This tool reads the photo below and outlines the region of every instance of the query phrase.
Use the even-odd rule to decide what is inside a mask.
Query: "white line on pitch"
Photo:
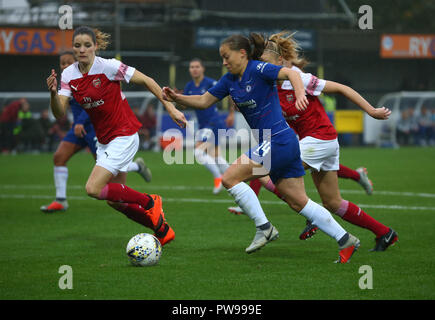
[[[361,204],[357,204],[360,208],[365,208],[395,210],[422,211],[435,211],[435,207],[406,206],[396,205],[379,205]],[[215,199],[185,198],[168,198],[164,197],[163,200],[169,202],[177,202],[200,203],[222,203],[231,205],[235,206],[235,202],[230,199]],[[53,199],[53,195],[40,195],[18,194],[9,194],[11,195],[0,194],[0,199]],[[282,201],[266,200],[262,200],[261,203],[265,205],[287,205]],[[97,200],[92,198],[85,196],[68,196],[68,200]]]
[[[182,191],[187,190],[212,190],[212,187],[208,186],[192,186],[176,185],[172,186],[156,185],[145,185],[128,185],[133,188],[137,190],[145,189],[160,190],[178,190]],[[435,193],[406,192],[388,191],[384,191],[380,190],[378,191],[374,191],[373,195],[403,196],[412,197],[435,198]],[[0,185],[0,189],[30,189],[39,190],[37,189],[46,190],[54,189],[54,185],[11,185],[5,184],[7,185]],[[340,192],[344,194],[366,194],[365,191],[360,190],[340,189]],[[78,190],[84,190],[84,185],[69,185],[67,189]],[[307,192],[318,192],[314,189],[308,189]]]

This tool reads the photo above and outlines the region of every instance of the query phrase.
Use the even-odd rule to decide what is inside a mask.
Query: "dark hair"
[[[80,35],[85,34],[90,36],[94,44],[98,45],[98,49],[102,50],[106,49],[110,42],[109,40],[110,38],[110,34],[102,32],[101,31],[97,29],[93,29],[87,26],[80,26],[74,30],[73,36],[73,40],[77,35]]]
[[[194,57],[196,58],[191,59],[189,63],[189,64],[193,62],[197,62],[201,64],[200,65],[204,68],[204,66],[203,61],[199,58]]]
[[[250,33],[249,38],[239,34],[230,36],[222,41],[221,45],[228,45],[231,50],[239,50],[244,49],[246,52],[249,60],[259,60],[265,48],[265,37],[259,34],[255,33]]]
[[[70,55],[74,56],[74,54],[72,50],[66,50],[62,51],[59,53],[59,57],[61,57],[65,55]]]

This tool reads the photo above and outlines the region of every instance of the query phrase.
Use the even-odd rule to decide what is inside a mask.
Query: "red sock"
[[[278,198],[282,199],[282,197],[280,193],[278,191],[276,187],[272,181],[271,179],[270,179],[265,186],[266,189],[275,194]]]
[[[115,183],[108,183],[102,190],[99,197],[100,200],[107,200],[115,202],[120,202],[134,204],[138,204],[142,206],[146,210],[151,208],[154,202],[150,196],[139,192],[134,190],[123,184]]]
[[[367,229],[371,231],[375,234],[377,238],[385,234],[389,231],[389,228],[384,225],[373,218],[367,214],[360,208],[354,204],[348,201],[343,200],[340,207],[336,213],[342,217],[345,220],[353,224]]]
[[[118,209],[119,211],[123,213],[130,219],[144,226],[153,230],[154,230],[154,227],[152,222],[150,218],[146,213],[142,206],[135,204],[127,203],[123,203],[120,209]]]
[[[341,178],[349,178],[356,181],[359,181],[360,177],[359,173],[356,171],[352,169],[347,167],[340,164],[339,166],[339,170],[337,172],[338,177]]]
[[[254,191],[257,196],[258,196],[259,193],[262,186],[262,185],[259,179],[253,179],[255,180],[251,180],[249,186],[250,184],[251,189]]]

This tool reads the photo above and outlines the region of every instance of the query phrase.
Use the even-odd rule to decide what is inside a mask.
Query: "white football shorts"
[[[97,141],[97,156],[96,165],[100,166],[108,170],[115,176],[120,172],[127,172],[128,167],[132,162],[135,155],[138,150],[139,144],[139,139],[138,132],[130,136],[121,136],[117,137],[111,141],[107,144],[102,144]]]
[[[299,141],[301,154],[301,159],[308,165],[312,168],[318,171],[334,171],[339,170],[339,144],[337,139],[331,140],[321,140],[308,136]]]

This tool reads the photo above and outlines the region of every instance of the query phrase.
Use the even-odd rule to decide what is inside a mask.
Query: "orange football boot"
[[[46,213],[49,213],[66,211],[68,207],[68,205],[66,201],[53,201],[51,204],[42,206],[41,205],[40,210]]]
[[[160,242],[162,246],[171,241],[175,238],[175,233],[173,229],[169,225],[166,221],[162,207],[162,199],[160,195],[150,194],[154,202],[154,206],[150,209],[145,211],[147,215],[150,219],[154,227],[153,229],[155,232],[154,236],[156,236]]]

